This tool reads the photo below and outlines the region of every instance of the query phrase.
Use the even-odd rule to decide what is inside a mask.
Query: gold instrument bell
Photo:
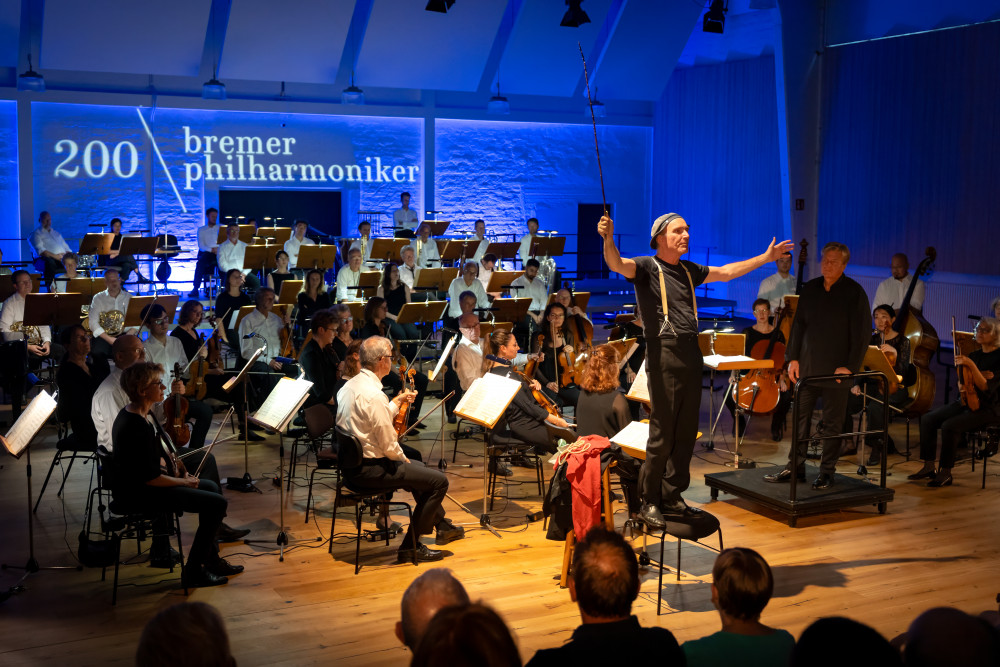
[[[124,329],[124,312],[117,310],[110,310],[100,313],[99,318],[99,324],[109,335],[114,336],[120,335]]]
[[[31,325],[24,325],[22,321],[17,321],[12,323],[10,329],[13,332],[21,332],[28,344],[33,345],[41,345],[42,341],[40,332],[37,326]]]

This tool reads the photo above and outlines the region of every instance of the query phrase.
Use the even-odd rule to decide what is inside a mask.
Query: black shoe
[[[159,553],[151,556],[149,562],[151,567],[163,569],[168,569],[176,565],[179,565],[183,561],[181,554],[176,550],[170,547],[168,553]]]
[[[266,438],[250,431],[245,434],[241,431],[239,435],[239,440],[245,439],[249,442],[264,441]]]
[[[429,549],[426,545],[419,543],[416,549],[416,562],[432,562],[441,560],[444,556],[443,552]],[[400,563],[412,562],[414,558],[414,549],[410,548],[400,548],[397,552],[397,562]],[[404,544],[410,544],[409,540],[404,537]]]
[[[138,283],[143,284],[148,284],[152,282],[140,273],[136,272]]]
[[[449,415],[446,421],[450,424],[456,424],[457,422],[457,417],[454,415]]]
[[[388,526],[388,530],[393,533],[398,533],[401,529],[401,524],[395,521],[391,521]],[[382,516],[378,516],[376,520],[376,525],[377,529],[382,530],[386,530],[386,520]]]
[[[690,507],[682,500],[674,502],[661,502],[659,506],[660,511],[664,516],[669,515],[683,515]]]
[[[218,562],[205,568],[210,574],[220,577],[226,577],[236,575],[242,573],[244,570],[244,566],[240,565],[234,565],[225,560],[220,558]]]
[[[231,527],[224,523],[222,523],[216,533],[216,540],[220,542],[235,542],[239,541],[251,532],[249,529],[236,529]]]
[[[881,456],[880,451],[876,449],[872,449],[872,450],[866,464],[868,466],[876,466],[880,464],[881,460]]]
[[[535,463],[526,456],[522,455],[518,455],[511,457],[510,462],[512,466],[534,469],[536,467]]]
[[[465,531],[464,527],[454,525],[444,520],[438,527],[436,534],[435,544],[440,545],[444,545],[457,540],[463,539],[465,535]]]
[[[781,426],[772,427],[771,432],[771,437],[774,442],[778,442],[782,440],[783,436],[784,426],[780,425]]]
[[[922,469],[915,473],[908,475],[907,479],[912,480],[931,479],[935,477],[936,475],[935,469],[932,468],[928,469]]]
[[[212,573],[206,568],[196,567],[185,570],[185,575],[182,580],[184,587],[189,588],[196,588],[217,586],[225,584],[229,581],[225,576],[220,576]]]
[[[495,459],[491,459],[489,463],[489,473],[504,477],[508,477],[512,475],[512,471],[510,467],[500,463]]]
[[[265,431],[264,427],[261,426],[253,422],[249,422],[249,430],[252,431],[261,432]]]
[[[833,475],[826,473],[820,473],[812,485],[813,490],[821,490],[829,488],[834,485],[834,479]]]
[[[644,503],[640,510],[639,517],[648,527],[659,530],[664,529],[666,524],[663,516],[660,510],[655,504],[649,503]]]
[[[786,467],[777,473],[769,474],[764,476],[763,481],[773,483],[781,483],[790,482],[792,475],[792,471]],[[797,481],[802,482],[806,481],[805,472],[803,471],[796,474]]]
[[[421,422],[415,424],[416,428],[422,430],[427,428],[427,424],[423,422]]]
[[[188,293],[187,297],[190,299],[195,299],[199,298],[199,291],[196,289]]]
[[[950,473],[946,473],[939,470],[935,476],[927,485],[929,487],[935,488],[952,485],[953,481],[952,475]]]

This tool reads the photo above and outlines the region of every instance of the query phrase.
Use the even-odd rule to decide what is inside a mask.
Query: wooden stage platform
[[[995,609],[1000,580],[993,573],[1000,554],[1000,528],[993,519],[1000,511],[1000,481],[991,473],[985,492],[966,461],[955,469],[955,486],[933,490],[905,479],[920,463],[891,456],[889,486],[896,492],[885,516],[868,506],[800,518],[795,529],[785,524],[785,517],[725,494],[712,502],[703,475],[725,470],[727,439],[717,436],[715,452],[695,451],[693,485],[685,497],[720,517],[727,546],[749,546],[761,552],[775,570],[776,590],[762,621],[798,635],[814,618],[840,614],[868,623],[890,638],[903,631],[917,614],[932,606],[953,605],[972,613]],[[239,665],[408,664],[409,655],[392,634],[402,591],[427,566],[395,565],[394,551],[379,543],[363,542],[361,574],[353,575],[353,541],[338,536],[332,557],[325,546],[291,548],[282,564],[268,545],[226,545],[222,555],[247,567],[226,586],[194,591],[189,599],[214,603],[225,618]],[[111,607],[111,581],[100,582],[100,570],[41,572],[26,579],[26,589],[0,605],[4,640],[0,644],[0,665],[130,665],[142,626],[156,611],[184,599],[177,575],[136,564],[122,567],[118,607]],[[472,596],[495,607],[512,628],[525,660],[538,648],[560,645],[580,621],[567,592],[557,587],[563,544],[545,541],[541,522],[526,524],[526,515],[541,508],[530,470],[516,468],[509,502],[500,501],[492,515],[503,539],[475,527],[477,521],[446,500],[447,513],[455,522],[470,523],[467,538],[444,547],[451,555],[440,564],[453,570]],[[643,624],[667,627],[682,641],[717,631],[720,622],[710,600],[710,575],[714,552],[685,545],[682,582],[664,576],[664,615],[656,617],[656,570],[644,571],[642,591],[634,609]],[[63,501],[56,497],[60,476],[57,470],[38,511],[35,529],[37,556],[42,566],[73,564],[91,466],[77,465],[72,470]],[[262,493],[228,493],[231,526],[254,528],[253,538],[271,540],[277,535],[279,493],[272,481],[277,469],[277,438],[251,446],[250,469]],[[0,458],[0,562],[21,565],[27,556],[25,461]],[[319,520],[304,524],[305,470],[303,466],[285,502],[290,539],[329,536],[332,490],[318,486]],[[448,468],[452,494],[477,514],[481,508],[482,476],[481,444],[462,440],[457,462],[472,464],[473,468]],[[755,420],[741,450],[762,465],[783,463],[789,443],[771,443],[766,419]],[[47,427],[33,457],[36,495],[54,452],[55,430]],[[223,474],[242,475],[242,445],[226,444],[218,452]],[[427,453],[438,424],[436,416],[415,446]],[[0,588],[7,590],[20,573],[1,571]],[[838,472],[851,476],[858,466],[855,460],[842,459]],[[351,529],[349,510],[338,519],[338,532]],[[186,541],[193,535],[194,517],[184,517]],[[903,444],[902,426],[892,428],[896,443]],[[134,554],[134,543],[124,545],[123,555]],[[625,520],[625,509],[619,505],[618,526]]]

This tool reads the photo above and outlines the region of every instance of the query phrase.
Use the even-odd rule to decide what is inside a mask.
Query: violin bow
[[[599,149],[598,138],[596,126],[596,119],[593,108],[593,104],[590,91],[589,78],[586,61],[581,43],[577,42],[583,64],[588,102],[593,128],[595,144],[595,149],[601,185],[602,196],[602,200],[604,211],[604,216],[608,216],[608,212],[605,193],[605,189]]]

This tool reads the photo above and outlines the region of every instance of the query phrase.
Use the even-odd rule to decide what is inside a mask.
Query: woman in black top
[[[80,450],[97,450],[97,433],[91,414],[91,407],[96,390],[101,381],[95,374],[87,357],[90,351],[91,337],[79,323],[61,330],[62,342],[66,349],[66,355],[60,365],[56,377],[59,392],[58,409],[60,421],[69,421]]]
[[[387,307],[387,317],[389,321],[389,327],[392,337],[397,340],[407,339],[412,340],[421,338],[419,330],[414,323],[400,324],[396,322],[397,317],[404,304],[411,302],[411,292],[409,287],[399,279],[399,266],[394,263],[387,263],[383,270],[383,276],[376,295],[385,299]]]
[[[902,408],[910,402],[907,386],[912,365],[910,360],[911,352],[908,338],[898,333],[892,328],[896,314],[891,305],[883,304],[876,307],[873,312],[875,327],[869,345],[879,347],[892,365],[895,373],[903,378],[898,387],[888,398],[890,406]],[[863,381],[852,386],[844,423],[844,433],[854,432],[853,416],[862,410],[867,403],[868,419],[864,430],[878,430],[883,428],[885,419],[883,409],[884,389],[881,383],[873,380]],[[879,434],[865,437],[872,450],[867,465],[875,465],[879,463],[881,454],[885,452],[885,446]],[[867,402],[863,395],[867,393]]]
[[[348,348],[355,340],[354,329],[354,321],[349,306],[341,303],[330,310],[336,314],[338,318],[336,332],[334,338],[331,344],[334,351],[341,360],[346,359]]]
[[[297,317],[297,323],[301,331],[308,329],[310,320],[315,312],[322,309],[328,309],[332,304],[323,279],[323,271],[316,269],[312,269],[306,275],[302,288],[297,297],[298,312]]]
[[[240,269],[230,269],[226,274],[225,281],[226,289],[220,292],[216,300],[215,311],[218,317],[223,317],[223,326],[226,330],[230,346],[239,357],[240,347],[236,329],[231,327],[235,321],[241,307],[253,305],[253,301],[242,289],[244,281],[244,277]]]
[[[536,367],[534,377],[541,383],[543,392],[560,407],[567,405],[576,406],[580,391],[576,384],[563,384],[560,379],[564,369],[573,362],[574,349],[573,344],[574,340],[566,321],[566,309],[561,303],[553,302],[546,307],[543,317],[542,329],[539,335],[542,342],[538,351],[545,354]]]
[[[276,295],[280,296],[281,286],[284,281],[290,279],[294,279],[294,274],[289,271],[289,256],[284,250],[280,250],[275,254],[276,264],[276,268],[270,271],[267,275],[267,286],[274,290]]]
[[[783,333],[775,330],[775,325],[771,323],[771,315],[770,302],[763,298],[759,298],[754,301],[752,306],[755,319],[755,324],[742,330],[745,337],[745,355],[750,356],[754,347],[761,341],[768,342],[772,339],[777,343],[785,344],[785,339]],[[780,394],[778,404],[772,414],[771,423],[771,430],[772,440],[776,442],[783,438],[786,418],[791,402],[792,395],[786,378],[783,374],[780,383]],[[728,393],[726,399],[725,404],[731,415],[735,415],[736,404],[733,393]],[[739,434],[745,433],[746,418],[740,414],[739,423]],[[739,379],[738,373],[734,371],[729,382],[734,383]],[[733,392],[737,390],[733,386]]]
[[[139,362],[122,371],[121,385],[130,401],[115,420],[112,432],[114,451],[112,465],[114,473],[113,497],[128,511],[155,514],[170,514],[180,511],[199,514],[199,523],[183,575],[184,585],[190,587],[213,586],[226,583],[228,575],[240,573],[243,566],[232,566],[219,557],[215,536],[227,509],[227,502],[214,482],[199,479],[187,472],[166,443],[150,411],[155,404],[164,401],[164,387],[161,378],[163,370],[159,364]],[[164,534],[163,525],[156,533]]]
[[[610,438],[626,427],[632,420],[627,400],[619,388],[618,354],[613,346],[605,344],[594,348],[584,368],[580,382],[580,393],[576,411],[577,419],[577,432],[579,436],[595,435]],[[630,515],[638,514],[641,505],[638,490],[638,475],[641,462],[622,452],[617,458],[618,464],[614,469],[619,476],[626,494]]]
[[[338,315],[328,310],[317,312],[313,317],[311,323],[312,339],[300,349],[298,360],[307,380],[313,383],[304,406],[309,407],[319,404],[327,404],[332,412],[336,413],[336,394],[340,384],[338,374],[341,360],[333,349],[332,344],[338,324]]]
[[[99,266],[118,266],[120,270],[122,282],[126,282],[131,272],[135,271],[139,282],[143,283],[150,282],[139,272],[137,263],[133,255],[129,254],[120,254],[119,250],[122,240],[122,223],[121,219],[116,217],[111,220],[110,227],[110,232],[115,235],[110,248],[110,254],[99,258]]]
[[[933,488],[952,484],[951,470],[955,461],[956,450],[962,434],[1000,422],[1000,327],[1000,320],[992,317],[983,317],[975,329],[975,341],[982,348],[967,355],[958,354],[955,358],[955,364],[963,367],[968,382],[973,382],[980,404],[978,411],[971,411],[961,400],[945,405],[922,416],[920,422],[920,454],[924,466],[907,479],[933,478],[927,485]],[[941,452],[938,469],[935,474],[934,462],[937,446],[937,433],[941,433]]]
[[[520,388],[493,431],[502,434],[508,432],[516,439],[533,446],[539,451],[553,453],[557,450],[550,440],[544,422],[565,428],[571,427],[562,417],[549,414],[534,398],[531,393],[531,388],[539,389],[540,385],[537,380],[528,381],[519,375],[511,373],[511,365],[501,364],[489,359],[491,355],[512,362],[520,350],[514,334],[504,330],[496,330],[484,340],[484,354],[483,371],[492,373],[520,380]]]

